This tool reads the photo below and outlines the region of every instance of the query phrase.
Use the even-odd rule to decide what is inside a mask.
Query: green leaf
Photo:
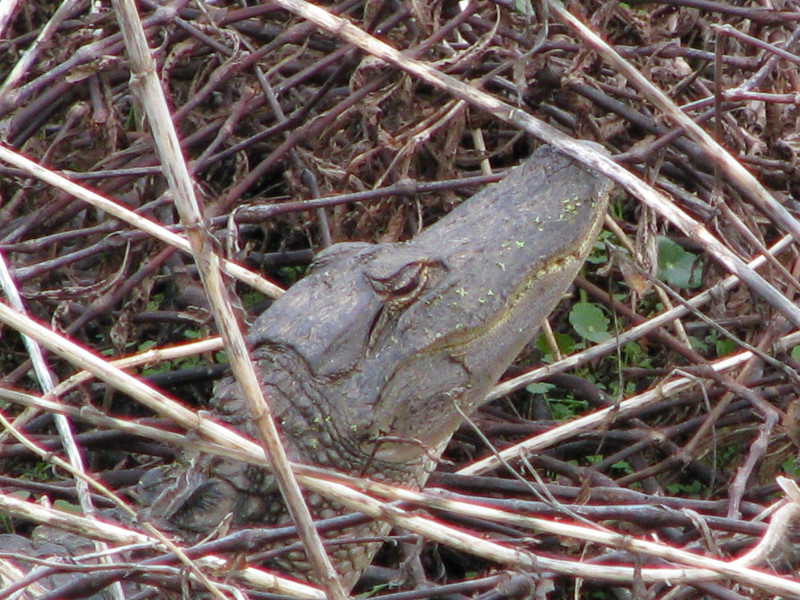
[[[564,333],[555,333],[556,342],[559,350],[562,354],[571,354],[575,348],[575,341],[568,335]],[[554,357],[551,351],[545,335],[541,333],[537,338],[536,345],[537,349],[542,353],[542,361],[546,363],[551,363],[554,361]]]
[[[626,461],[622,460],[612,465],[612,469],[616,470],[621,471],[626,474],[631,474],[635,472],[631,465]]]
[[[707,351],[708,347],[705,341],[695,336],[690,335],[688,338],[690,342],[692,349],[702,353]]]
[[[554,388],[555,386],[552,384],[544,382],[533,382],[535,383],[528,384],[525,388],[529,393],[534,394],[545,394]]]
[[[81,514],[82,510],[80,506],[62,499],[56,499],[53,504],[53,508],[66,512],[74,514]]]
[[[143,352],[155,347],[159,344],[154,340],[147,340],[138,345],[137,352]]]
[[[582,337],[589,341],[597,343],[602,342],[610,338],[609,328],[610,322],[600,307],[595,304],[587,302],[579,302],[574,305],[569,315],[569,321],[577,333]]]
[[[686,251],[679,245],[667,237],[659,236],[658,241],[659,246],[658,269],[658,275],[661,280],[675,287],[682,289],[692,289],[701,286],[701,270],[697,264],[698,256]]]
[[[261,292],[255,291],[249,291],[251,292],[246,292],[241,295],[242,304],[246,307],[250,307],[260,303],[265,300],[265,296]]]
[[[791,357],[796,361],[800,362],[800,345],[794,347],[791,351]]]
[[[800,476],[800,466],[796,457],[790,457],[781,463],[781,470],[789,476],[792,477],[796,477]]]
[[[720,338],[715,341],[716,356],[721,357],[730,354],[736,350],[736,344],[733,340],[726,338]]]
[[[545,400],[552,417],[556,421],[562,421],[570,419],[583,412],[588,408],[588,402],[583,400],[576,400],[573,398],[551,399],[545,395]]]

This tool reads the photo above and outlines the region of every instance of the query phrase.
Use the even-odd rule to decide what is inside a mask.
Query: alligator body
[[[424,485],[433,454],[440,452],[462,420],[461,413],[472,413],[569,287],[592,245],[603,218],[611,184],[608,179],[545,147],[497,183],[484,189],[408,242],[391,244],[341,243],[319,254],[307,275],[258,318],[249,332],[252,355],[271,403],[291,460],[417,487]],[[150,514],[188,536],[208,533],[230,513],[236,526],[289,522],[272,476],[231,460],[200,456],[150,508]],[[218,416],[245,432],[254,435],[237,383],[230,376],[217,384],[212,404]],[[331,553],[347,587],[351,587],[377,547],[363,542]],[[312,510],[319,516],[329,516],[340,508],[311,497]],[[367,534],[363,526],[349,532],[350,536]],[[369,534],[386,533],[373,524]]]

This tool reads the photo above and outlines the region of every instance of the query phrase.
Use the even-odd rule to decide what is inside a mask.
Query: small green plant
[[[688,338],[691,345],[692,349],[700,353],[704,353],[708,350],[707,345],[703,340],[695,336],[690,335]]]
[[[641,344],[635,341],[626,343],[622,347],[622,358],[624,366],[634,366],[640,368],[652,368],[653,364],[651,359]]]
[[[285,266],[280,269],[281,278],[285,281],[287,285],[292,285],[306,274],[307,267],[303,266]]]
[[[255,291],[247,291],[241,295],[242,304],[246,307],[257,305],[265,300],[265,296],[261,292]]]
[[[526,19],[530,19],[534,15],[534,11],[531,4],[530,0],[514,0],[514,9],[519,13],[525,17]]]
[[[546,394],[556,387],[552,384],[544,382],[533,382],[535,383],[528,384],[525,388],[529,393],[534,394],[539,394],[543,395]]]
[[[670,494],[696,498],[701,496],[704,488],[702,482],[695,480],[688,484],[680,483],[676,483],[668,484],[665,489]]]
[[[198,340],[204,337],[203,333],[200,329],[196,328],[188,328],[183,331],[183,337],[190,340]]]
[[[791,357],[796,361],[800,362],[800,345],[794,347],[791,351]]]
[[[612,469],[622,474],[629,475],[634,473],[634,469],[628,462],[623,460],[613,464]]]
[[[717,357],[721,357],[730,354],[736,350],[737,346],[735,342],[729,338],[725,337],[726,338],[720,338],[715,341],[715,348]]]
[[[665,236],[658,236],[659,249],[658,254],[658,277],[663,281],[679,289],[694,289],[701,286],[701,271],[698,265],[699,257],[686,251],[679,245]]]
[[[729,354],[735,351],[737,347],[737,343],[715,329],[711,329],[702,340],[690,335],[690,340],[692,348],[702,353],[707,353],[713,347],[716,356],[721,357]]]
[[[593,303],[583,301],[575,304],[569,314],[569,321],[578,335],[591,342],[598,343],[608,340],[612,335],[609,331],[610,325],[610,321],[603,311],[601,307]]]
[[[565,421],[585,412],[588,407],[588,402],[584,400],[578,400],[570,395],[564,398],[558,398],[556,399],[545,396],[545,400],[552,417],[556,421]]]
[[[52,467],[49,463],[40,461],[32,464],[26,464],[24,470],[18,471],[20,478],[32,481],[42,482],[51,481],[53,478],[53,472]]]
[[[594,242],[592,250],[586,260],[586,264],[597,265],[606,265],[609,261],[608,243],[616,244],[616,238],[613,233],[603,230],[598,237],[598,239]]]
[[[160,309],[164,302],[165,298],[164,293],[157,293],[151,295],[147,303],[147,311],[156,311]]]
[[[82,510],[80,506],[76,504],[63,499],[56,499],[53,503],[53,508],[69,513],[78,515],[82,513]]]
[[[560,333],[555,333],[554,335],[559,351],[563,354],[571,354],[576,348],[576,343],[568,334]],[[540,334],[537,338],[536,347],[542,354],[542,362],[546,363],[550,363],[554,362],[555,358],[549,346],[546,338],[544,334]]]
[[[153,348],[159,344],[154,340],[145,340],[136,347],[136,351],[141,353]]]
[[[781,463],[780,467],[783,472],[790,477],[800,477],[800,460],[796,457],[789,457]]]
[[[172,370],[173,366],[171,361],[161,361],[156,364],[147,366],[141,370],[140,375],[144,377],[166,372]]]

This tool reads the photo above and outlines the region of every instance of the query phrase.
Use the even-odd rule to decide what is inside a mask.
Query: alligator
[[[437,457],[466,414],[473,412],[565,293],[593,245],[603,219],[612,185],[609,179],[544,146],[497,183],[485,188],[409,241],[389,244],[339,243],[319,253],[306,275],[253,322],[248,338],[254,360],[291,460],[417,488],[422,487]],[[233,527],[278,525],[290,522],[273,477],[248,464],[200,454],[172,472],[146,513],[149,518],[190,540],[208,535],[227,518]],[[346,588],[350,590],[380,544],[362,539],[387,534],[388,527],[373,522],[335,533],[359,540],[350,546],[336,545],[330,553]],[[210,406],[219,418],[256,438],[239,386],[231,376],[217,383]],[[313,496],[308,500],[316,517],[341,513],[342,507]],[[303,577],[304,555],[299,549],[276,562]]]

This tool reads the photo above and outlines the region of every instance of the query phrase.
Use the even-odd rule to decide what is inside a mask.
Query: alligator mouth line
[[[575,265],[582,263],[580,251],[572,251],[553,257],[538,269],[512,292],[509,301],[498,307],[490,317],[477,326],[470,329],[462,328],[456,328],[449,334],[443,336],[435,341],[422,352],[430,353],[445,350],[452,351],[459,348],[468,346],[477,340],[490,334],[507,321],[512,316],[524,297],[529,293],[531,288],[539,282],[544,275],[566,271]]]

